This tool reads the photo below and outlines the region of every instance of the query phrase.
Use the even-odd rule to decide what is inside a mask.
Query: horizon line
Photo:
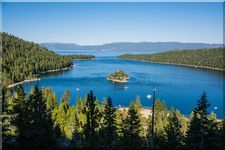
[[[108,42],[101,44],[79,44],[75,42],[36,42],[39,44],[74,44],[80,46],[99,46],[108,44],[112,44],[127,43],[131,43],[135,44],[136,42],[136,44],[141,43],[175,43],[190,44],[209,44],[213,45],[214,44],[221,45],[219,44],[223,45],[223,43],[218,43],[202,42],[189,42],[173,41],[116,41],[114,42]]]

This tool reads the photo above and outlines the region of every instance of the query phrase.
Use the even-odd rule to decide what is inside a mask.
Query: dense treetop
[[[69,56],[62,56],[57,54],[52,51],[50,51],[46,48],[32,42],[25,41],[12,35],[10,35],[6,33],[2,33],[2,47],[3,51],[2,56],[2,70],[3,84],[6,85],[13,83],[22,81],[26,79],[30,79],[34,78],[39,74],[46,71],[59,69],[66,68],[70,67],[73,64],[72,59],[89,59],[94,57],[92,56],[75,55]]]
[[[25,93],[21,84],[17,89],[16,93],[10,93],[10,89],[3,89],[2,98],[3,113],[0,116],[2,120],[2,125],[3,145],[3,149],[56,149],[87,148],[122,149],[133,148],[140,149],[144,148],[148,149],[152,149],[150,142],[154,141],[154,149],[188,149],[192,150],[215,149],[224,149],[225,143],[224,136],[225,120],[219,122],[214,113],[208,114],[207,108],[209,106],[205,92],[197,102],[197,107],[193,109],[193,112],[189,119],[186,118],[177,110],[172,109],[168,111],[166,104],[158,99],[155,102],[155,113],[154,134],[152,134],[151,127],[151,112],[147,118],[140,113],[143,109],[141,103],[140,97],[137,96],[136,101],[131,101],[129,108],[116,109],[113,105],[111,97],[109,97],[100,103],[92,91],[85,97],[76,99],[76,105],[70,105],[70,91],[66,90],[58,106],[56,96],[50,88],[40,90],[37,86],[31,90],[29,94]]]
[[[175,64],[186,65],[190,65],[202,67],[206,67],[218,69],[223,69],[224,71],[224,52],[225,54],[224,48],[213,48],[209,49],[205,49],[189,50],[177,50],[166,52],[154,54],[125,54],[118,57],[123,58],[130,59],[147,61],[149,62],[166,63],[171,64],[169,63]]]

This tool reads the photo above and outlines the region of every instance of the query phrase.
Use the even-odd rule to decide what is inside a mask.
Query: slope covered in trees
[[[46,71],[52,70],[56,70],[69,67],[73,64],[72,59],[89,59],[94,57],[92,56],[75,55],[69,56],[62,56],[50,51],[46,48],[32,42],[25,41],[16,37],[12,35],[8,35],[7,33],[2,33],[2,75],[3,85],[6,85],[22,81],[26,79],[31,79],[35,77],[36,75]]]
[[[112,99],[109,97],[100,104],[92,91],[83,99],[79,98],[76,101],[76,105],[70,105],[71,98],[69,90],[66,90],[59,104],[57,104],[57,98],[50,88],[40,89],[37,87],[31,90],[29,94],[25,93],[22,86],[18,86],[16,94],[11,94],[10,90],[4,89],[2,95],[3,114],[1,115],[2,121],[3,149],[49,149],[94,148],[114,149],[139,148],[152,148],[150,142],[154,141],[154,149],[168,148],[175,149],[224,149],[225,143],[224,131],[225,127],[225,119],[221,122],[217,120],[215,114],[209,114],[207,109],[209,106],[205,92],[197,102],[197,107],[193,109],[193,113],[190,115],[190,119],[185,118],[178,110],[172,109],[168,111],[166,104],[158,99],[155,102],[155,122],[154,127],[155,131],[153,137],[151,130],[151,117],[145,117],[140,113],[142,109],[141,101],[138,96],[135,101],[131,101],[128,109],[117,109],[113,106]]]
[[[118,57],[128,59],[140,60],[149,62],[164,63],[169,64],[188,65],[192,66],[199,67],[224,70],[224,56],[225,52],[224,48],[214,48],[210,49],[206,49],[188,50],[178,50],[161,53],[153,54],[133,54],[135,55],[129,54],[125,54]]]

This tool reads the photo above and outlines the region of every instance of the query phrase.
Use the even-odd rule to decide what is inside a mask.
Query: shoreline
[[[123,80],[110,79],[107,77],[107,80],[109,80],[113,82],[120,83],[124,83],[128,82],[128,79],[130,78],[127,78]]]
[[[16,86],[21,84],[35,81],[40,80],[40,78],[35,78],[31,79],[27,79],[16,83],[10,84],[6,87],[8,88],[12,88]]]
[[[22,81],[14,83],[8,85],[7,88],[12,88],[21,84],[35,81],[40,80],[40,78],[33,78],[31,79],[26,79]],[[36,75],[35,76],[43,74],[55,72],[64,71],[69,69],[73,67],[73,66],[77,66],[75,64],[69,67],[67,67],[60,69],[50,70],[42,72]]]
[[[219,71],[225,71],[225,69],[216,68],[203,66],[190,65],[186,64],[179,64],[173,63],[159,62],[148,61],[136,59],[126,58],[120,58],[122,59],[133,60],[131,61],[135,60],[133,61],[138,61],[150,63],[163,64],[170,65],[181,66],[194,68],[198,68],[207,69]]]
[[[55,72],[64,71],[69,69],[74,65],[69,66],[71,67],[67,67],[60,69],[50,70],[42,72],[39,74],[37,75],[43,74]]]

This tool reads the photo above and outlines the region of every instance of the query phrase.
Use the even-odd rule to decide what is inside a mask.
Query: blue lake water
[[[152,100],[147,100],[146,95],[150,94],[151,95],[155,86],[156,88],[156,97],[165,101],[169,109],[173,106],[175,108],[180,110],[184,115],[189,115],[194,107],[196,107],[197,100],[205,90],[207,94],[210,105],[209,112],[213,111],[217,114],[219,118],[222,118],[223,110],[223,72],[196,68],[151,63],[121,59],[114,57],[121,54],[128,53],[127,51],[94,51],[92,50],[88,51],[70,50],[68,51],[56,51],[57,53],[66,55],[69,54],[92,54],[96,56],[96,59],[90,60],[78,60],[74,61],[75,66],[74,66],[69,70],[61,72],[48,74],[41,77],[39,84],[42,87],[51,87],[54,92],[56,93],[59,101],[66,89],[70,89],[72,97],[70,103],[74,104],[77,97],[84,97],[92,89],[98,100],[101,101],[104,97],[112,96],[114,106],[128,106],[131,100],[134,100],[138,94],[144,107],[151,107],[152,103]],[[110,81],[106,80],[107,75],[117,70],[118,68],[126,72],[130,78],[128,82],[126,83],[115,84]],[[37,82],[24,83],[25,91],[28,92]],[[134,51],[129,53],[150,53],[146,51]],[[79,87],[79,91],[75,90]],[[219,109],[214,109],[215,106]]]

